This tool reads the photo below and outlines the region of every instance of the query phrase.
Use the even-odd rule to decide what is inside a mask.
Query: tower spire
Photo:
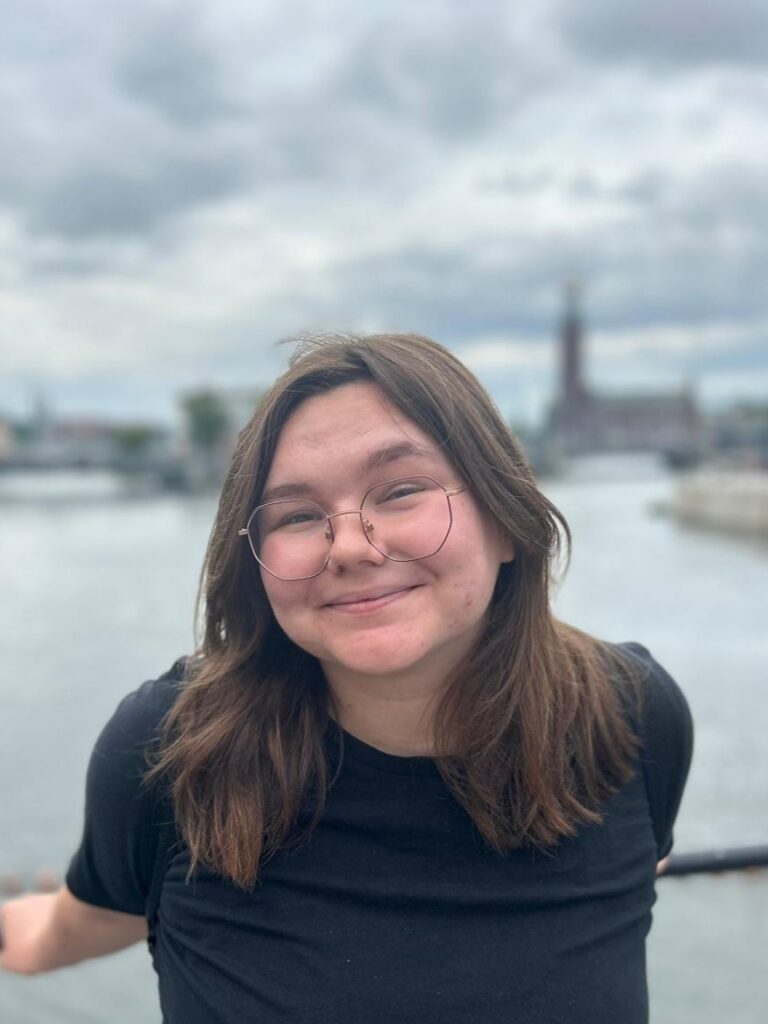
[[[573,277],[566,280],[565,285],[565,310],[566,318],[580,319],[581,309],[581,283],[578,278]]]
[[[581,309],[581,285],[577,278],[572,278],[565,282],[565,307],[561,338],[561,393],[566,409],[574,409],[582,403],[586,390],[584,386],[582,372],[582,354],[583,332]]]

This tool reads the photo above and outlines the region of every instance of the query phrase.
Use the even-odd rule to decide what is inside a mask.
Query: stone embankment
[[[672,515],[680,521],[707,528],[768,539],[768,470],[746,470],[708,467],[699,469],[681,478],[669,502],[664,505],[662,511]]]

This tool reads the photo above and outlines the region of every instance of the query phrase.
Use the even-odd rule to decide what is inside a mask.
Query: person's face
[[[385,557],[367,541],[357,514],[333,518],[334,537],[329,566],[309,580],[282,581],[261,568],[263,584],[278,624],[297,645],[318,658],[330,682],[341,674],[358,676],[397,676],[414,669],[446,674],[470,648],[481,627],[502,562],[513,560],[513,552],[493,524],[489,523],[468,490],[450,498],[454,520],[445,544],[435,555],[415,561],[397,562]],[[463,483],[436,443],[398,410],[372,382],[354,382],[304,401],[286,422],[279,439],[263,493],[288,484],[302,484],[308,496],[330,513],[359,507],[365,491],[379,482],[418,474],[431,476],[448,489]],[[371,456],[389,449],[374,469],[368,468]],[[406,440],[417,449],[411,453],[401,451]]]

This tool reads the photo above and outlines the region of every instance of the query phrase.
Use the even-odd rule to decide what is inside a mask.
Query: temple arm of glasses
[[[450,489],[446,489],[445,493],[449,497],[463,492],[467,490],[466,484],[456,488]]]

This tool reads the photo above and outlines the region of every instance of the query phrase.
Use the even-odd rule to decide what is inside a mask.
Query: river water
[[[91,480],[77,498],[62,485],[47,493],[0,479],[0,780],[0,873],[17,872],[27,881],[43,866],[62,872],[80,836],[84,771],[94,739],[121,696],[192,648],[193,594],[216,502],[173,496],[127,499]],[[682,685],[696,720],[696,752],[676,834],[676,851],[768,843],[768,545],[681,528],[655,511],[674,485],[674,478],[648,458],[580,460],[563,479],[543,482],[543,489],[566,514],[574,535],[573,563],[552,599],[559,616],[605,639],[641,641]],[[653,1024],[760,1024],[768,1017],[768,871],[661,880],[648,951]],[[155,979],[145,948],[138,946],[112,957],[32,979],[0,974],[0,1020],[5,1024],[143,1024],[159,1020]]]

